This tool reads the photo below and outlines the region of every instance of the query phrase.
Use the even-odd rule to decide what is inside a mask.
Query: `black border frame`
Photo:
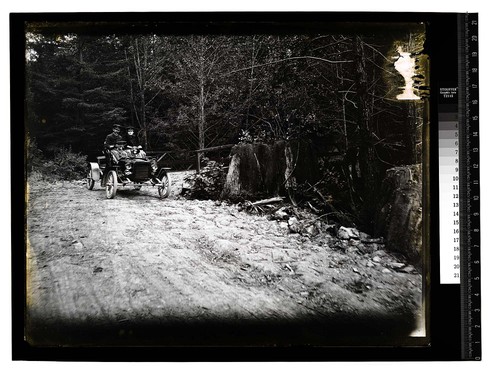
[[[331,13],[327,12],[251,13],[214,12],[204,13],[179,12],[173,13],[10,13],[11,114],[11,185],[12,211],[12,360],[105,361],[307,361],[322,361],[461,360],[461,314],[459,285],[440,285],[439,280],[439,236],[438,163],[438,148],[437,125],[437,87],[443,82],[458,82],[457,45],[457,13],[403,13],[367,12]],[[184,30],[193,30],[193,25],[202,32],[244,32],[252,24],[252,32],[256,32],[255,26],[276,29],[312,26],[316,29],[331,22],[375,22],[387,24],[409,22],[425,22],[427,29],[426,53],[430,55],[431,88],[430,105],[430,180],[429,201],[431,208],[430,233],[428,238],[430,245],[430,307],[429,315],[431,344],[424,347],[320,347],[303,346],[271,347],[96,347],[87,348],[32,347],[24,339],[25,248],[25,218],[19,207],[22,201],[25,209],[25,184],[24,169],[19,168],[19,161],[24,159],[20,145],[24,143],[24,94],[24,22],[59,22],[58,30],[62,30],[61,22],[86,22],[113,23],[113,28],[126,27],[128,33],[132,22],[135,32],[153,31],[157,28],[165,31],[166,23],[175,23],[175,31],[182,34]]]

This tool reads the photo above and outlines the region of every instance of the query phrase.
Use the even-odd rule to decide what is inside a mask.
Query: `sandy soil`
[[[390,337],[402,343],[415,328],[421,311],[422,279],[420,273],[398,256],[387,252],[383,244],[375,243],[368,237],[342,240],[321,228],[320,220],[314,223],[321,233],[313,236],[290,232],[287,220],[271,220],[267,216],[251,214],[233,205],[211,201],[188,200],[179,196],[182,174],[173,173],[173,195],[161,201],[155,188],[119,189],[115,199],[106,199],[104,189],[98,186],[92,191],[87,190],[83,181],[50,183],[30,180],[27,219],[27,338],[34,345],[170,345],[252,344],[275,345],[293,343],[325,344],[347,342],[362,343],[383,341]]]

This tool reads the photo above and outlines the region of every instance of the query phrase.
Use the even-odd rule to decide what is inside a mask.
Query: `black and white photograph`
[[[25,23],[24,107],[26,284],[24,329],[26,341],[34,347],[238,346],[267,347],[298,345],[329,346],[424,346],[429,343],[428,298],[429,247],[428,238],[429,89],[430,62],[425,50],[427,25],[422,22],[302,22],[295,16],[281,22],[270,19],[165,14],[136,22],[130,16],[111,20],[33,20]]]

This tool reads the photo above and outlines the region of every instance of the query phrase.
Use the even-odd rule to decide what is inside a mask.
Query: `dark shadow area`
[[[284,347],[300,345],[313,346],[369,346],[373,345],[400,346],[416,341],[408,335],[415,329],[415,318],[410,315],[387,315],[377,314],[362,316],[354,315],[337,315],[333,318],[306,319],[285,321],[271,320],[210,320],[193,322],[180,320],[164,319],[134,321],[124,320],[107,324],[100,322],[77,323],[70,321],[56,321],[47,323],[45,319],[34,320],[27,330],[27,342],[36,347],[53,346],[57,347],[154,346],[224,346],[247,347],[255,346],[270,347]]]

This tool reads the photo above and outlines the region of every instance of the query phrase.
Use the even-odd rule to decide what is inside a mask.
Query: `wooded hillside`
[[[418,54],[424,46],[424,29],[418,24],[390,31],[371,28],[369,32],[358,31],[331,33],[291,33],[232,35],[191,35],[94,33],[72,32],[56,33],[54,29],[28,25],[26,35],[26,130],[48,157],[64,146],[93,158],[101,152],[103,141],[114,123],[138,127],[142,144],[148,150],[168,150],[171,162],[187,160],[193,156],[192,150],[231,143],[274,143],[281,140],[305,140],[311,144],[320,170],[318,181],[308,181],[335,208],[353,217],[354,221],[366,222],[374,214],[378,189],[388,168],[421,162],[423,111],[422,102],[396,100],[405,79],[394,69],[399,47]]]

